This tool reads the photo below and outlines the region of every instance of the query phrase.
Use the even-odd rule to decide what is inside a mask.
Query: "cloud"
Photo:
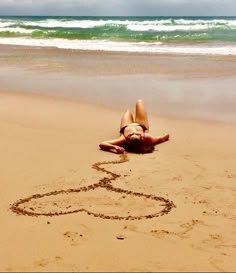
[[[236,11],[236,0],[157,0],[0,0],[0,15],[79,15],[77,16],[86,15],[118,15],[122,16],[129,15],[137,16],[140,15],[148,15],[153,16],[158,15],[162,16],[175,15],[235,15],[233,11]]]

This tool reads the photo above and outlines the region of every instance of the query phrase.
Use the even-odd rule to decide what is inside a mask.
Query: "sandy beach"
[[[0,232],[0,272],[161,272],[231,272],[236,270],[236,192],[234,184],[236,180],[236,149],[234,141],[236,137],[235,108],[235,57],[156,55],[86,52],[63,50],[1,46],[0,57],[0,129],[1,135],[0,148],[1,234]],[[98,144],[103,140],[117,137],[121,115],[127,107],[134,109],[134,101],[139,98],[143,98],[149,111],[150,131],[154,136],[170,132],[170,140],[157,146],[153,153],[144,155],[128,154],[125,161],[118,155],[100,150]],[[118,175],[111,182],[112,186],[124,190],[119,192],[97,186],[91,187],[107,177],[111,179],[112,175]],[[103,171],[93,168],[94,164],[103,162]],[[167,201],[174,205],[165,213],[159,213],[166,208]],[[29,214],[16,214],[19,208]]]

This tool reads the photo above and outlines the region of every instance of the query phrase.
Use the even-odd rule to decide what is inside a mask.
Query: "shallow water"
[[[69,49],[111,51],[134,52],[180,54],[201,54],[224,55],[236,55],[236,17],[62,17],[30,16],[26,17],[13,16],[9,17],[0,17],[0,44],[11,45],[39,46]]]

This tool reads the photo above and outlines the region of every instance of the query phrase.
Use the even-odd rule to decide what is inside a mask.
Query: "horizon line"
[[[15,15],[11,14],[8,15],[4,14],[0,14],[0,17],[30,17],[34,16],[41,17],[236,17],[236,15],[44,15],[34,14],[28,15],[30,14],[20,15]]]

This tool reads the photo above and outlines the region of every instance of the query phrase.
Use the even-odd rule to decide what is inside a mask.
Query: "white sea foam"
[[[21,24],[26,26],[30,26],[50,28],[58,27],[67,28],[93,28],[98,26],[111,25],[122,25],[126,26],[131,30],[142,30],[140,31],[151,30],[169,31],[180,30],[193,30],[211,28],[219,26],[229,26],[236,27],[236,20],[226,20],[220,19],[206,20],[202,19],[196,20],[181,19],[177,19],[147,20],[141,21],[119,20],[106,20],[102,19],[96,20],[66,20],[48,19],[43,21],[22,21]],[[0,28],[2,23],[6,26],[10,26],[14,22],[0,22]]]
[[[23,22],[23,25],[28,26],[32,26],[50,28],[60,27],[65,28],[92,28],[96,26],[104,25],[106,23],[103,21],[83,20],[79,21],[73,20],[75,21],[63,21],[51,19],[47,19],[49,20],[41,21],[27,21]]]
[[[236,21],[234,20],[200,20],[202,19],[196,20],[177,19],[173,20],[166,20],[144,21],[143,22],[137,21],[132,22],[131,20],[127,26],[128,29],[135,31],[149,31],[149,30],[169,32],[172,31],[193,31],[209,29],[214,28],[235,27],[236,27]]]
[[[234,20],[235,21],[230,21],[225,24],[231,27],[236,27],[236,21]]]
[[[0,38],[0,44],[11,45],[35,46],[40,47],[52,47],[65,49],[90,50],[109,51],[132,52],[160,53],[175,54],[197,54],[230,55],[236,55],[236,46],[231,45],[217,46],[205,46],[175,45],[166,45],[159,42],[147,43],[149,42],[119,42],[100,40],[77,40],[55,39],[43,39],[21,38]]]
[[[174,23],[180,25],[197,25],[201,24],[214,25],[220,24],[225,25],[235,22],[235,19],[229,20],[231,19],[226,20],[222,19],[210,19],[212,20],[197,19],[193,20],[189,19],[174,19]]]
[[[126,25],[130,22],[127,20],[123,20],[125,21],[119,20],[71,20],[64,21],[53,19],[47,19],[49,20],[41,21],[26,21],[22,23],[23,25],[28,26],[32,26],[50,28],[60,27],[63,28],[92,28],[100,26],[109,25]]]
[[[153,21],[149,20],[145,21],[140,21],[120,20],[105,20],[101,19],[97,20],[64,20],[50,19],[46,19],[48,20],[40,21],[26,21],[22,22],[22,25],[28,26],[32,26],[50,28],[58,27],[65,28],[92,28],[100,26],[111,25],[121,25],[128,26],[131,22],[131,24],[140,25],[160,24],[161,25],[167,23],[171,23],[171,20],[157,20]]]
[[[13,28],[5,27],[4,28],[0,28],[0,32],[6,32],[19,33],[26,34],[30,34],[37,29],[31,30],[18,27]]]
[[[81,28],[86,29],[105,26],[125,26],[128,30],[133,31],[140,31],[144,32],[153,31],[169,32],[182,31],[202,31],[214,28],[227,28],[236,29],[236,20],[234,19],[231,20],[217,19],[208,20],[204,19],[180,19],[172,18],[149,20],[127,20],[99,19],[73,19],[69,20],[64,18],[65,19],[52,19],[36,20],[12,19],[8,19],[0,20],[0,32],[3,28],[10,27],[14,28],[14,24],[21,27],[22,29],[25,27],[35,27],[36,29],[40,27],[47,28],[63,28],[67,29],[74,28]],[[19,30],[17,31],[22,33],[24,32]],[[26,31],[23,33],[31,33]]]
[[[167,32],[180,31],[192,31],[208,29],[210,27],[207,25],[157,25],[149,24],[145,25],[137,24],[130,24],[126,27],[130,30],[135,31],[150,31],[150,30]]]
[[[11,26],[15,24],[14,22],[4,22],[0,21],[0,30],[2,28]]]

